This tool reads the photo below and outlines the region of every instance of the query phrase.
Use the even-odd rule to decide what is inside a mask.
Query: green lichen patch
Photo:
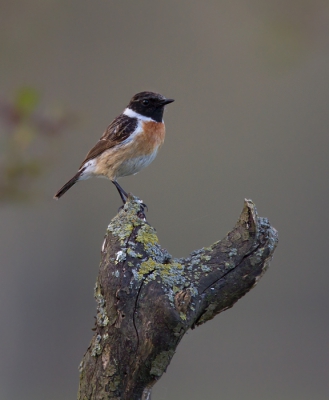
[[[95,338],[94,343],[92,347],[91,354],[94,358],[95,357],[99,356],[102,352],[102,348],[101,344],[102,336],[98,334]]]
[[[202,271],[204,272],[208,272],[211,271],[211,268],[206,265],[201,264],[203,265],[200,266]]]
[[[148,259],[148,260],[141,263],[138,273],[139,280],[145,277],[147,275],[153,272],[154,270],[159,269],[160,269],[162,265],[159,263],[158,263],[151,259]]]
[[[150,257],[150,258],[140,264],[139,268],[135,273],[133,270],[134,278],[140,281],[141,279],[146,284],[152,281],[156,280],[160,284],[161,284],[164,291],[168,297],[171,305],[174,306],[174,297],[176,293],[186,286],[189,286],[191,283],[185,275],[184,270],[184,266],[180,263],[173,259],[169,262],[163,263],[156,261]]]
[[[249,258],[251,266],[254,266],[260,263],[263,256],[263,253],[264,249],[262,248],[260,248]]]
[[[234,268],[235,264],[230,262],[226,262],[224,263],[225,267],[225,268],[229,268],[230,269]]]
[[[249,232],[248,230],[244,230],[241,235],[242,241],[246,241],[249,240],[250,237]]]
[[[150,258],[146,261],[142,262],[139,269],[138,274],[139,279],[143,278],[150,273],[154,273],[154,275],[163,278],[163,281],[167,281],[169,277],[179,277],[182,275],[183,265],[177,262],[173,262],[164,264],[157,262]]]
[[[136,253],[133,249],[129,247],[127,250],[127,253],[130,257],[135,258],[142,258],[143,256],[142,254],[138,253]],[[128,245],[130,243],[129,241]]]
[[[238,252],[236,248],[231,248],[230,252],[228,253],[228,257],[230,257],[230,258],[235,256],[239,253]]]
[[[96,321],[98,326],[103,327],[108,325],[109,321],[109,319],[106,312],[106,302],[102,294],[101,289],[97,281],[95,287],[94,292],[94,296],[96,300],[97,304],[97,310]]]
[[[139,213],[141,206],[140,200],[135,197],[130,197],[126,203],[123,208],[113,219],[108,227],[108,231],[109,231],[115,236],[119,238],[121,245],[124,245],[126,240],[130,237],[134,227],[144,224],[143,220],[139,218],[137,214]]]
[[[173,291],[175,294],[180,291],[180,288],[176,287],[178,286],[173,286]]]
[[[121,380],[120,376],[115,376],[110,380],[108,384],[108,388],[110,392],[115,392],[118,388],[121,382]]]
[[[128,239],[132,232],[134,227],[131,221],[123,221],[119,218],[115,217],[112,221],[108,227],[108,229],[112,234],[120,239],[121,246],[122,245],[124,245],[126,239]]]
[[[170,350],[168,351],[164,351],[157,355],[155,359],[152,363],[150,373],[152,375],[159,377],[164,373],[170,361],[174,354],[174,350]]]
[[[157,262],[163,264],[165,264],[172,261],[179,262],[178,258],[173,260],[173,259],[171,255],[169,254],[167,250],[161,248],[161,246],[157,243],[153,245],[149,243],[143,246],[145,250],[149,256],[151,258]]]
[[[204,250],[207,251],[212,251],[213,250],[213,246],[216,244],[218,243],[216,243],[214,244],[213,245],[208,247],[204,247]]]
[[[185,321],[187,318],[185,313],[181,312],[180,313],[180,318]]]
[[[144,246],[149,244],[154,245],[158,242],[158,238],[154,229],[150,226],[144,223],[139,230],[137,235],[136,240],[137,241],[143,244],[144,244]]]

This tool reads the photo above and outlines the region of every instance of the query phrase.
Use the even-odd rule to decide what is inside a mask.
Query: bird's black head
[[[174,101],[173,99],[168,99],[160,94],[144,91],[146,92],[141,92],[134,95],[129,104],[128,108],[143,116],[152,118],[153,120],[158,122],[162,122],[164,109],[165,105],[166,105]]]

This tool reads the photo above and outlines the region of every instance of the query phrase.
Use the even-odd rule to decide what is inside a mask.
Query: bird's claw
[[[140,203],[141,209],[143,212],[145,208],[148,213],[148,207],[145,203],[141,202]]]

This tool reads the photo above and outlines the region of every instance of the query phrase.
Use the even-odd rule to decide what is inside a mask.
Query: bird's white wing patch
[[[91,159],[82,166],[80,170],[82,170],[79,180],[85,180],[90,178],[93,176],[95,169],[95,159]]]

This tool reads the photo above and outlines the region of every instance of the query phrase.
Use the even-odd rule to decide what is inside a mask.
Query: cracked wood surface
[[[128,201],[122,210],[114,217],[109,226],[104,240],[98,278],[95,287],[95,296],[97,303],[97,311],[95,333],[80,365],[80,383],[78,400],[149,400],[151,396],[151,388],[166,370],[174,354],[176,347],[188,329],[193,328],[211,319],[219,313],[233,306],[235,302],[255,286],[268,267],[278,240],[277,233],[266,218],[258,218],[254,204],[249,200],[245,200],[244,208],[236,225],[226,237],[210,246],[193,252],[188,258],[175,259],[159,245],[155,230],[146,222],[139,199],[130,196]]]

